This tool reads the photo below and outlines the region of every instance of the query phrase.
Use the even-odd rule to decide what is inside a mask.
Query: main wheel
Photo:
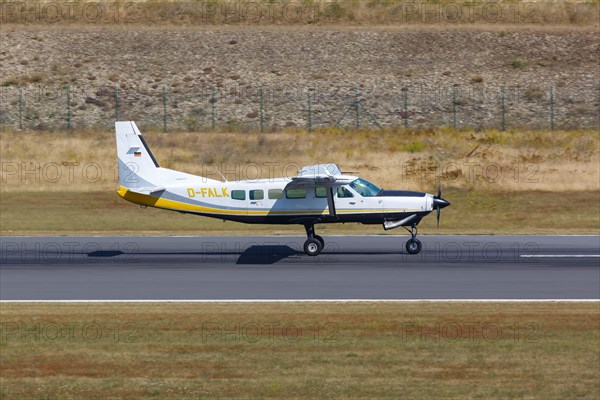
[[[417,239],[415,238],[411,238],[413,239],[409,239],[406,243],[406,249],[408,253],[413,254],[417,254],[421,252],[422,246],[421,242]]]
[[[314,238],[321,242],[321,245],[323,249],[324,247],[324,240],[321,236],[317,235],[314,235]]]
[[[312,256],[316,256],[322,251],[323,247],[322,242],[315,238],[309,238],[304,244],[304,250],[307,255]]]

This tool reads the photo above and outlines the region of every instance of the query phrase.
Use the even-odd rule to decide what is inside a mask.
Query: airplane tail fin
[[[115,122],[117,149],[119,172],[119,180],[121,187],[134,190],[138,189],[155,188],[161,185],[159,171],[159,165],[136,125],[134,121],[126,121],[122,122]]]

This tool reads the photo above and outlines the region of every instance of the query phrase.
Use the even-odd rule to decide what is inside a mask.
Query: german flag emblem
[[[137,157],[141,157],[142,154],[141,151],[136,151],[135,153],[134,151],[134,156]]]

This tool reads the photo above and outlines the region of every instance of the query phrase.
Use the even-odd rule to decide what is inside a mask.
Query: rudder
[[[160,178],[160,174],[158,173],[159,165],[144,139],[141,133],[133,121],[114,122],[115,124],[120,186],[129,189],[157,187],[161,185]]]

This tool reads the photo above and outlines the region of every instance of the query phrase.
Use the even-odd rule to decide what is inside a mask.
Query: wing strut
[[[333,195],[333,188],[334,187],[330,186],[327,189],[327,199],[329,211],[329,215],[333,217],[336,217],[336,212]]]

